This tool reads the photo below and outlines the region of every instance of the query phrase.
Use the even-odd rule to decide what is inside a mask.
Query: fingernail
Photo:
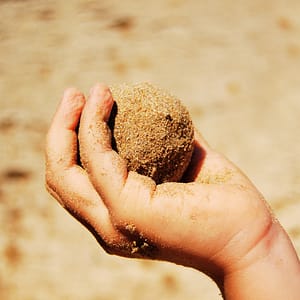
[[[98,100],[107,102],[105,101],[107,100],[111,97],[109,89],[106,85],[100,84],[98,84],[94,86],[91,91],[91,95],[90,99],[93,101],[98,102],[100,101]]]
[[[63,96],[63,100],[62,102],[65,107],[70,107],[68,108],[73,110],[73,109],[82,107],[83,106],[85,102],[85,98],[83,94],[78,90],[75,88],[69,88],[65,90]]]
[[[74,95],[77,91],[77,89],[73,87],[69,88],[68,88],[64,91],[63,98],[69,98]]]

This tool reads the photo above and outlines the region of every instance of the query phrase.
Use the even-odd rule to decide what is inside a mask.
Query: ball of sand
[[[122,158],[126,160],[128,169],[150,177],[157,183],[176,181],[180,181],[191,159],[193,150],[194,130],[192,122],[188,111],[182,104],[180,100],[166,92],[148,83],[140,83],[132,85],[126,84],[111,87],[112,94],[115,101],[109,121],[109,126],[112,131],[112,141],[113,147],[119,154]]]

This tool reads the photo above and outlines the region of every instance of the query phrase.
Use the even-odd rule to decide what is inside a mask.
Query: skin
[[[197,131],[195,135],[195,150],[189,167],[181,183],[166,183],[157,185],[149,178],[127,170],[126,164],[111,147],[111,134],[107,125],[113,101],[109,88],[102,84],[97,84],[92,88],[87,101],[81,92],[74,88],[66,90],[55,115],[47,136],[46,157],[46,185],[48,190],[66,210],[90,230],[100,244],[108,253],[129,257],[149,258],[168,261],[194,268],[208,275],[216,282],[224,298],[232,300],[261,299],[299,299],[300,291],[300,267],[299,260],[290,239],[272,213],[262,195],[239,169],[223,156],[210,147]],[[80,153],[81,162],[77,161]]]

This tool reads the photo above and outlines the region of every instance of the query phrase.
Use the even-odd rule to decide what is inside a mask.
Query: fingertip
[[[111,91],[107,85],[103,83],[98,83],[94,85],[90,92],[89,102],[89,106],[90,105],[94,107],[94,112],[95,110],[102,121],[107,122],[109,118],[114,101],[112,97]]]
[[[51,124],[48,131],[47,139],[52,146],[50,147],[56,147],[58,143],[57,141],[61,135],[66,134],[66,130],[68,131],[70,130],[74,132],[74,135],[78,125],[82,110],[85,104],[85,98],[83,94],[76,88],[68,88],[64,91],[62,99],[58,107],[54,116]]]
[[[68,104],[72,104],[71,103],[79,106],[83,106],[85,102],[85,98],[83,93],[78,90],[78,89],[74,87],[70,87],[65,90],[63,96],[63,102],[66,103],[71,102]]]
[[[77,88],[73,87],[69,88],[67,88],[64,92],[62,101],[60,107],[59,107],[56,115],[56,119],[60,124],[60,125],[64,127],[72,130],[76,127],[80,117],[82,111],[86,101],[84,96],[82,92],[80,92]]]
[[[76,87],[69,87],[65,89],[63,94],[63,98],[68,98],[77,93],[81,93],[80,92]]]
[[[97,83],[91,88],[90,92],[90,96],[96,95],[100,95],[98,96],[103,97],[106,93],[110,92],[109,86],[104,83],[99,82]]]

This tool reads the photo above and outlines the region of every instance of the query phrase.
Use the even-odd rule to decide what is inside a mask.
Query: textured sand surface
[[[143,82],[144,83],[126,84],[115,85],[112,89],[112,94],[115,101],[110,118],[109,123],[113,137],[112,141],[113,147],[126,162],[128,170],[137,172],[140,174],[151,177],[157,184],[165,182],[180,181],[191,159],[193,150],[194,134],[194,130],[190,114],[180,99],[160,88],[149,83]]]
[[[44,190],[43,148],[46,131],[64,88],[75,85],[86,93],[97,80],[110,83],[150,81],[178,96],[189,109],[195,124],[211,144],[240,166],[263,193],[290,235],[297,250],[300,254],[300,142],[299,138],[300,122],[300,0],[213,1],[155,0],[151,1],[81,0],[59,1],[4,1],[0,2],[0,137],[0,299],[10,300],[61,299],[98,300],[171,299],[221,299],[218,291],[210,280],[195,271],[164,263],[133,261],[109,256],[102,251],[88,232],[65,212]]]

